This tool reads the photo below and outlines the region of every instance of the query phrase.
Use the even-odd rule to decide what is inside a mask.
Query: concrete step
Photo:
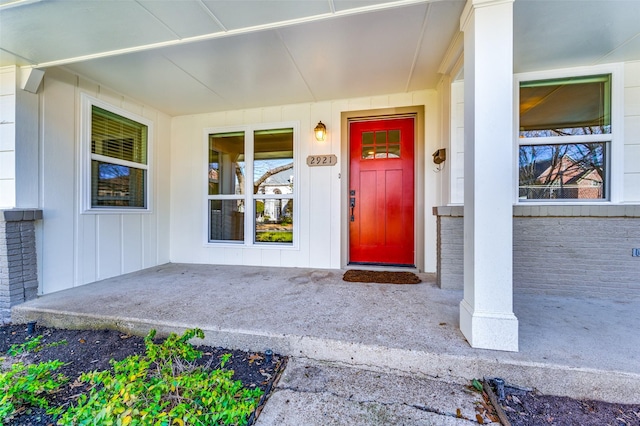
[[[503,377],[507,383],[535,388],[542,393],[582,399],[594,399],[623,403],[640,403],[640,374],[611,371],[589,368],[578,368],[557,364],[523,361],[489,356],[492,352],[473,352],[463,355],[438,351],[414,350],[302,335],[269,333],[258,330],[230,329],[217,328],[197,323],[184,323],[143,319],[118,315],[98,315],[33,307],[28,304],[13,307],[12,316],[14,323],[35,321],[44,326],[75,329],[92,328],[108,328],[139,335],[146,335],[151,328],[156,329],[160,336],[174,332],[179,334],[187,328],[200,327],[205,333],[204,344],[251,351],[263,351],[268,348],[279,354],[319,361],[336,363],[364,370],[385,373],[410,374],[417,378],[441,380],[462,385],[475,378],[492,377]]]

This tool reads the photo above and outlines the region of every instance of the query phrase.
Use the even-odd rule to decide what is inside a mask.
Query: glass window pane
[[[293,199],[255,199],[255,243],[266,243],[293,244]]]
[[[389,130],[388,135],[388,140],[389,144],[399,144],[400,142],[400,130]]]
[[[244,200],[239,199],[237,200],[209,200],[210,222],[210,230],[209,241],[244,241]]]
[[[386,146],[387,142],[387,132],[385,131],[376,131],[375,134],[375,144],[378,146]]]
[[[606,75],[523,82],[520,85],[520,138],[575,135],[600,134],[611,134],[611,75]]]
[[[544,145],[523,145],[519,147],[519,196],[520,200],[533,199],[605,199],[606,179],[606,142],[596,143]]]
[[[145,188],[146,188],[146,170],[92,160],[91,165],[91,174],[92,178],[91,187],[91,207],[122,207],[145,208],[146,204]]]
[[[254,161],[253,194],[272,194],[276,193],[285,194],[289,194],[293,193],[293,177],[294,173],[293,164],[293,129],[290,128],[286,129],[276,129],[272,130],[256,131],[254,135]]]
[[[387,149],[386,145],[376,145],[375,150],[375,158],[385,158],[387,157],[386,153]]]
[[[374,143],[374,133],[372,132],[363,132],[362,135],[362,145],[373,145]]]
[[[375,151],[373,146],[362,146],[362,158],[365,159],[373,159],[375,154]]]
[[[390,145],[388,151],[388,157],[391,158],[399,158],[400,156],[400,145]]]
[[[244,193],[245,158],[244,137],[244,132],[233,132],[235,133],[213,134],[209,136],[209,187],[208,191],[209,195],[217,195],[221,194],[230,195],[240,195]]]
[[[92,153],[138,163],[143,164],[147,164],[147,136],[148,130],[147,126],[92,105],[92,112],[91,145]]]

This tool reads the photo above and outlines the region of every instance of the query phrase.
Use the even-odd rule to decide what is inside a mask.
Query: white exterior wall
[[[451,120],[450,124],[451,128],[450,135],[450,170],[449,168],[451,186],[450,191],[451,197],[448,204],[464,204],[464,81],[454,81],[451,86]]]
[[[15,105],[16,101],[17,71],[16,66],[0,67],[0,208],[10,208],[15,207],[15,200],[16,196],[15,189],[15,159],[16,155],[15,148],[15,120],[16,112]]]
[[[37,224],[37,244],[41,293],[49,293],[169,262],[169,165],[170,117],[99,85],[58,69],[48,69],[39,96],[39,151],[40,165],[39,206],[43,211],[43,220]],[[151,120],[154,124],[153,140],[149,141],[153,158],[152,204],[150,213],[102,214],[81,214],[82,200],[80,194],[80,154],[81,150],[80,129],[80,93],[84,93]]]
[[[640,202],[640,61],[624,63],[624,164],[612,164],[612,168],[624,167],[623,180],[622,202],[629,203],[635,203]],[[451,165],[450,169],[451,187],[451,200],[443,200],[443,204],[462,204],[464,196],[464,171],[463,167],[464,161],[464,101],[463,97],[464,91],[464,81],[457,81],[452,83],[451,94],[452,99],[451,106],[451,139],[449,149],[451,153]]]
[[[341,112],[421,105],[425,106],[425,141],[416,141],[425,148],[418,150],[428,157],[426,164],[431,164],[431,153],[440,146],[438,135],[437,95],[435,91],[422,91],[385,96],[280,106],[226,112],[175,117],[172,122],[171,169],[171,262],[327,268],[342,268],[341,238],[346,238],[341,232],[341,210],[347,197],[343,192],[343,181],[347,179],[347,141],[341,141]],[[255,247],[227,244],[211,245],[205,243],[207,233],[205,205],[206,165],[204,128],[293,121],[300,123],[300,140],[295,152],[299,191],[295,206],[299,214],[294,225],[299,231],[299,240],[294,247]],[[436,271],[436,222],[430,207],[437,204],[433,173],[428,172],[424,185],[416,184],[417,190],[423,190],[426,209],[424,239],[424,269],[431,272]],[[338,158],[338,165],[329,167],[307,167],[306,157],[313,154],[335,154]],[[327,126],[328,136],[324,142],[315,141],[312,130],[320,119]]]
[[[624,117],[624,202],[640,202],[640,61],[625,63]]]

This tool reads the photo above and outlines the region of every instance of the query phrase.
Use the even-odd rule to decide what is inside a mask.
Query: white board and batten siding
[[[0,68],[0,208],[8,208],[15,207],[15,158],[16,154],[15,139],[15,118],[16,112],[15,108],[16,98],[17,70],[15,66],[9,66]]]
[[[42,167],[40,179],[40,196],[44,219],[37,226],[39,273],[42,293],[49,293],[169,262],[169,153],[171,117],[62,70],[50,69],[45,75],[40,96],[41,123],[39,145]],[[81,101],[82,93],[150,120],[154,126],[151,154],[154,168],[153,180],[149,189],[153,190],[151,212],[118,214],[110,213],[83,213],[81,190]]]
[[[624,119],[624,158],[623,163],[615,163],[611,165],[612,169],[622,167],[622,203],[632,203],[636,204],[640,202],[640,61],[624,63],[623,115]],[[452,98],[451,107],[451,135],[450,150],[452,154],[450,171],[451,175],[451,192],[449,204],[462,204],[464,200],[464,189],[463,185],[464,179],[464,107],[463,102],[464,82],[457,81],[452,84],[451,94]]]
[[[625,63],[624,114],[624,138],[625,142],[624,147],[624,200],[627,202],[640,202],[640,61]]]
[[[437,120],[429,118],[429,114],[437,117],[437,97],[435,91],[422,91],[392,95],[331,101],[176,117],[172,121],[171,173],[171,262],[226,264],[289,267],[338,268],[343,265],[342,231],[343,209],[346,201],[341,200],[348,175],[346,141],[341,140],[342,112],[384,108],[424,105],[427,112],[425,120],[431,126],[426,128],[425,141],[417,141],[421,146],[419,152],[430,151],[439,145],[436,139],[438,130],[431,124]],[[299,123],[299,135],[295,156],[297,196],[295,201],[294,226],[299,230],[293,246],[228,244],[206,243],[206,186],[205,130],[235,126],[281,123]],[[425,269],[435,271],[435,220],[429,224],[427,243]],[[321,167],[309,167],[306,163],[307,155],[336,155],[338,162],[335,166]],[[319,142],[313,137],[313,129],[319,120],[327,126],[327,140]],[[426,185],[424,199],[434,203],[435,185]]]

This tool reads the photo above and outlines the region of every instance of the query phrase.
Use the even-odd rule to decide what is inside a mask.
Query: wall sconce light
[[[324,141],[326,137],[326,126],[320,121],[314,129],[315,136],[317,141]]]

